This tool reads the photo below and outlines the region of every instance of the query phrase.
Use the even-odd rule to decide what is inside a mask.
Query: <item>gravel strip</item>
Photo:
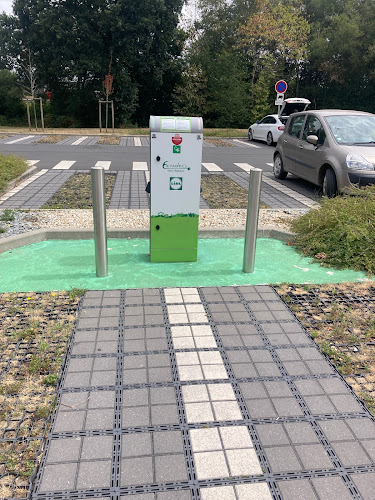
[[[47,210],[17,211],[13,212],[15,219],[9,223],[1,222],[0,226],[6,229],[6,233],[0,233],[0,238],[42,228],[89,228],[93,226],[92,210],[85,210]],[[199,226],[203,228],[219,228],[244,227],[246,222],[246,209],[226,209],[214,210],[200,210],[200,221]],[[122,209],[114,210],[107,210],[107,228],[149,228],[149,210],[128,210]],[[290,222],[308,210],[302,209],[287,209],[283,210],[269,209],[261,209],[259,215],[259,227],[272,226],[281,228],[286,230],[290,229]]]

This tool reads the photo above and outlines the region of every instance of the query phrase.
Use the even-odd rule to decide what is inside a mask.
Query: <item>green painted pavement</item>
[[[365,273],[348,270],[333,270],[312,262],[296,253],[293,248],[277,240],[262,238],[258,239],[254,274],[242,274],[243,239],[199,239],[197,262],[162,263],[151,263],[149,255],[149,239],[108,239],[109,269],[109,276],[105,278],[96,278],[93,240],[56,240],[37,243],[0,254],[0,292],[66,290],[73,288],[94,289],[108,289],[170,287],[220,286],[287,282],[292,283],[332,283],[362,281],[367,279]]]

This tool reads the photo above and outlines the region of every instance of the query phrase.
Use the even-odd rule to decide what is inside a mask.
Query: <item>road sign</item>
[[[284,94],[286,92],[287,88],[287,83],[283,80],[279,80],[275,85],[275,91],[280,94]]]
[[[284,102],[284,94],[277,93],[277,97],[275,101],[275,105],[281,106]]]

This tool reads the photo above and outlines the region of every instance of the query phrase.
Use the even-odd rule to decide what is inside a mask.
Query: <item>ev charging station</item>
[[[174,117],[150,116],[150,258],[152,262],[193,262],[197,260],[198,233],[203,132],[203,121],[201,117]]]

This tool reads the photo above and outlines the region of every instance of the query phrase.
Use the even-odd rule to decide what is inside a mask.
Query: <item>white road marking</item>
[[[20,138],[10,141],[6,142],[5,144],[12,144],[27,140],[32,138],[36,136],[32,135],[29,135],[31,136],[28,136]]]
[[[150,173],[149,171],[145,171],[145,176],[146,182],[149,182],[150,180]]]
[[[273,167],[273,163],[267,163],[265,164],[271,167]]]
[[[21,183],[11,190],[7,192],[4,196],[0,198],[0,204],[12,197],[12,196],[20,191],[35,180],[41,176],[48,172],[48,169],[43,169],[38,172]]]
[[[70,169],[70,167],[77,161],[61,161],[52,168],[54,169]]]
[[[142,140],[138,137],[134,137],[134,145],[137,146],[142,146],[141,141]]]
[[[267,184],[285,194],[305,205],[311,207],[317,206],[317,203],[309,198],[285,186],[277,181],[266,176],[263,176],[262,181]]]
[[[203,167],[208,171],[223,171],[223,169],[219,167],[219,166],[214,163],[202,163]]]
[[[104,170],[109,170],[111,163],[111,161],[99,161],[94,165],[97,167],[103,167]]]
[[[253,169],[256,168],[247,163],[234,163],[234,165],[238,166],[238,167],[247,172],[251,172],[249,171]]]
[[[36,165],[38,163],[39,163],[40,160],[27,160],[27,162],[30,167]]]
[[[148,169],[148,167],[147,162],[133,162],[133,170],[136,171],[147,171]]]
[[[256,145],[249,142],[250,143],[245,142],[241,140],[235,139],[233,139],[233,142],[238,142],[246,146],[252,147],[255,148],[261,148],[261,146]]]
[[[82,137],[81,137],[72,143],[71,145],[77,145],[81,144],[84,140],[88,138],[88,136],[84,136]]]

